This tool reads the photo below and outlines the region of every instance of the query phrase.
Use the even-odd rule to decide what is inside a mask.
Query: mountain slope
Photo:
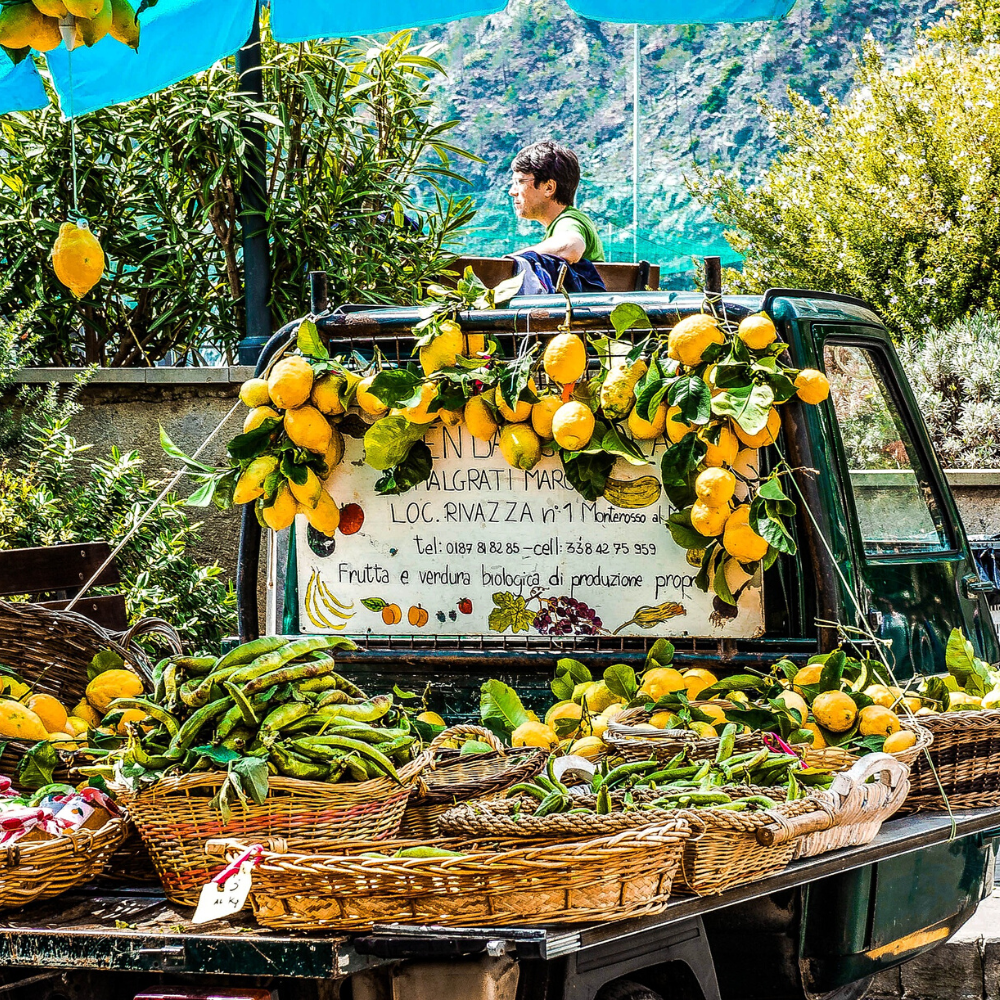
[[[765,168],[777,147],[756,107],[758,95],[782,103],[788,86],[819,102],[822,88],[841,98],[850,90],[854,52],[869,29],[890,55],[907,51],[916,25],[935,21],[947,3],[934,0],[800,0],[785,22],[712,26],[641,26],[639,256],[663,264],[666,271],[689,271],[691,256],[712,252],[734,259],[711,216],[688,197],[682,177],[695,165],[717,157],[724,169],[740,168],[749,180]],[[581,158],[584,176],[577,202],[597,220],[611,258],[632,259],[632,26],[593,22],[576,16],[561,0],[512,0],[505,12],[419,31],[418,38],[443,43],[441,59],[449,74],[435,94],[443,115],[461,119],[454,138],[487,161],[467,168],[480,213],[463,249],[496,256],[539,235],[541,229],[515,224],[506,193],[511,159],[522,145],[549,136],[572,147]]]

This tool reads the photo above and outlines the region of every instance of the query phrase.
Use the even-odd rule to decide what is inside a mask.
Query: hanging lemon
[[[49,51],[57,47],[61,42],[58,21],[45,15],[29,2],[21,5],[0,7],[0,44],[12,49],[18,49],[28,47],[41,51]]]
[[[90,230],[86,220],[80,220],[79,224],[68,222],[61,226],[51,254],[53,265],[57,278],[70,289],[77,299],[83,298],[100,280],[105,270],[105,257],[99,242]]]

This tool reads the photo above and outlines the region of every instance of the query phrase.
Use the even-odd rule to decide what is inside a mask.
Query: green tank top
[[[595,225],[591,219],[583,212],[573,207],[566,207],[549,225],[546,230],[546,238],[551,237],[557,228],[567,228],[576,231],[584,241],[585,247],[583,258],[593,262],[600,262],[604,261],[603,245]]]

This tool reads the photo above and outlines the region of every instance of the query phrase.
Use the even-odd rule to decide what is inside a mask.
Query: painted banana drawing
[[[355,614],[353,601],[350,605],[344,605],[334,596],[322,579],[318,571],[314,570],[307,585],[304,604],[306,613],[311,623],[318,628],[340,631],[345,629],[348,621],[353,618]]]

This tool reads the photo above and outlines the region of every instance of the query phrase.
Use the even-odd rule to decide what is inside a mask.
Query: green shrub
[[[272,252],[272,316],[275,328],[302,313],[307,303],[306,274],[311,268],[330,271],[332,301],[412,302],[454,255],[447,246],[471,215],[471,202],[442,194],[439,180],[457,178],[455,161],[466,155],[447,140],[454,122],[437,122],[426,90],[442,69],[432,60],[433,47],[414,47],[403,31],[378,44],[337,42],[265,47],[265,103],[260,108],[238,92],[239,82],[230,59],[148,98],[84,115],[76,121],[80,189],[79,208],[100,238],[109,263],[104,279],[79,303],[56,280],[48,257],[59,226],[72,213],[70,129],[56,108],[5,116],[0,135],[0,255],[11,289],[0,301],[0,312],[8,314],[35,307],[42,358],[55,364],[149,365],[172,349],[197,363],[203,347],[231,349],[243,334],[241,239],[238,211],[246,148],[239,126],[242,114],[266,136],[269,206],[266,221]],[[404,213],[418,221],[419,232],[402,224]]]
[[[138,452],[122,453],[115,447],[107,458],[90,458],[90,445],[80,445],[70,433],[71,420],[80,407],[75,399],[89,376],[85,372],[70,391],[61,395],[52,387],[14,392],[15,408],[6,410],[0,443],[0,549],[107,540],[113,547],[124,537],[162,488],[162,484],[146,479]],[[219,565],[205,565],[194,556],[199,540],[199,524],[190,522],[180,497],[170,494],[117,556],[121,585],[93,593],[124,592],[130,622],[146,615],[161,615],[182,631],[189,648],[217,650],[220,639],[235,629],[235,599]],[[0,396],[11,392],[20,354],[10,346],[21,343],[22,325],[0,319]]]
[[[899,353],[929,429],[936,452],[945,467],[966,468],[1000,468],[1000,313],[981,312],[971,317],[956,321],[943,331],[933,330],[920,340],[905,342],[900,346]]]
[[[817,288],[859,295],[878,309],[896,335],[922,336],[931,326],[941,328],[979,308],[1000,308],[1000,155],[1000,116],[997,112],[1000,74],[996,45],[997,0],[960,0],[958,14],[932,33],[918,35],[915,51],[897,67],[887,66],[873,41],[865,44],[851,96],[842,104],[826,94],[825,105],[813,106],[802,96],[790,92],[791,110],[761,104],[784,150],[759,180],[750,186],[720,169],[705,169],[689,182],[693,191],[712,207],[734,249],[745,257],[743,273],[728,272],[727,284],[735,290],[759,292],[770,286]]]

